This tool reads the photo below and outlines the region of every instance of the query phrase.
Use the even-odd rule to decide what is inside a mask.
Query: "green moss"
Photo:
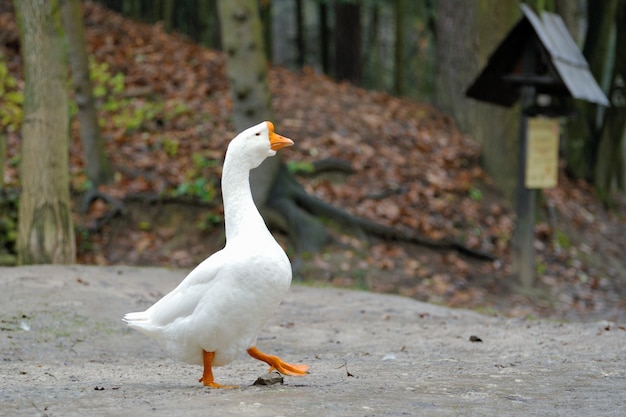
[[[568,236],[561,230],[557,229],[555,233],[554,244],[558,247],[566,250],[570,248],[571,248],[572,244]]]

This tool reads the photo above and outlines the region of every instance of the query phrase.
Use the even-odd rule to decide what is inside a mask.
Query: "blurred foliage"
[[[192,163],[191,167],[186,171],[186,180],[178,185],[173,194],[177,196],[185,196],[197,198],[206,203],[212,202],[217,195],[217,186],[211,175],[205,172],[220,165],[219,161],[208,159],[198,152],[191,154]]]
[[[18,210],[19,192],[14,189],[0,189],[0,266],[11,266],[16,264],[17,260],[17,256],[16,245],[18,233]]]
[[[110,120],[115,127],[130,131],[142,130],[149,121],[165,117],[164,110],[164,103],[151,101],[144,98],[130,97],[125,89],[125,77],[123,73],[112,74],[108,62],[97,63],[94,59],[90,59],[90,72],[94,87],[94,96],[100,103],[101,114],[100,121],[101,125]],[[73,103],[74,109],[77,104]]]
[[[216,228],[216,227],[220,227],[224,220],[222,214],[212,211],[214,210],[209,210],[207,213],[203,214],[199,220],[195,224],[198,229],[203,232],[209,232]]]
[[[305,161],[294,161],[292,160],[287,162],[287,167],[290,172],[294,174],[311,174],[315,171],[315,167],[311,162]]]
[[[23,117],[23,108],[24,96],[18,85],[17,80],[10,74],[5,62],[0,59],[0,131],[7,131],[11,132],[19,130],[21,126]]]
[[[483,198],[483,194],[481,190],[478,188],[473,187],[469,189],[469,194],[470,198],[474,200],[479,201]]]
[[[557,247],[561,249],[566,250],[570,249],[572,246],[572,244],[569,237],[561,230],[556,230],[556,232],[554,238],[554,243]]]
[[[217,190],[213,181],[200,177],[187,182],[184,182],[179,185],[174,194],[178,196],[184,196],[195,197],[207,203],[213,201],[217,194]]]

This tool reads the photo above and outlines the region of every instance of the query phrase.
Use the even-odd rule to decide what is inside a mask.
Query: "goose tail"
[[[125,314],[122,320],[126,323],[130,325],[137,323],[150,321],[150,319],[149,315],[144,311],[142,312],[134,312]]]
[[[134,312],[125,314],[122,320],[130,327],[139,331],[145,334],[151,334],[155,327],[152,322],[149,313],[144,311],[142,312]]]

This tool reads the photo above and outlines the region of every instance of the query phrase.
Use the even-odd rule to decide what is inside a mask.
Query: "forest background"
[[[510,314],[609,315],[616,318],[624,314],[624,150],[623,63],[615,52],[623,45],[624,1],[537,1],[530,5],[561,14],[614,105],[609,110],[577,103],[579,117],[572,118],[562,140],[562,168],[558,188],[544,191],[537,210],[536,238],[538,287],[522,291],[511,284],[510,248],[515,219],[510,210],[515,183],[518,108],[506,110],[465,99],[464,92],[496,46],[521,16],[518,1],[435,2],[381,1],[347,2],[341,1],[259,1],[266,57],[274,66],[268,75],[278,130],[295,139],[299,147],[285,157],[288,171],[313,198],[297,201],[330,230],[315,250],[304,246],[277,216],[269,219],[275,230],[283,231],[300,279],[402,294],[457,306],[505,309]],[[100,2],[131,21],[93,3],[86,3],[84,19],[91,76],[107,162],[111,165],[109,180],[94,180],[77,121],[73,121],[69,145],[69,184],[74,196],[73,207],[81,207],[81,193],[95,190],[105,197],[73,211],[78,262],[102,264],[125,263],[190,267],[220,246],[219,167],[226,141],[235,134],[223,54],[218,53],[229,25],[219,26],[218,2],[110,1]],[[5,146],[3,213],[5,263],[15,262],[17,197],[23,153],[20,149],[21,108],[25,87],[19,36],[12,4],[4,0],[1,7],[3,142]],[[329,209],[319,201],[330,203],[339,210]]]

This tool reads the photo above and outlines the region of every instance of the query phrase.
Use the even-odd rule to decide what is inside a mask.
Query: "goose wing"
[[[194,268],[178,286],[146,310],[142,312],[127,313],[124,317],[124,321],[130,325],[136,327],[153,326],[160,327],[165,326],[180,318],[186,317],[192,314],[196,308],[199,302],[211,289],[216,278],[223,267],[225,259],[223,250],[215,253]]]

